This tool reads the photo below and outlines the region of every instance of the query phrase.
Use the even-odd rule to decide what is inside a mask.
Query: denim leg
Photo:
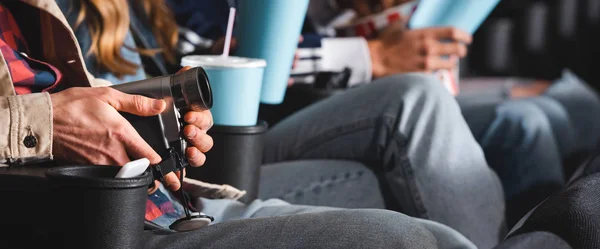
[[[526,212],[536,205],[551,193],[561,188],[564,183],[564,177],[562,165],[562,155],[566,155],[573,145],[573,135],[567,114],[559,103],[547,97],[538,97],[519,100],[509,100],[502,98],[487,98],[474,95],[470,96],[459,96],[458,101],[469,127],[484,150],[488,163],[500,177],[507,201],[507,220],[509,226],[520,219]]]
[[[497,176],[487,165],[481,148],[475,140],[464,120],[455,99],[447,91],[437,79],[423,74],[406,74],[385,78],[319,102],[287,118],[267,133],[264,158],[266,163],[311,159],[354,160],[368,165],[383,181],[383,185],[400,205],[401,211],[412,216],[430,219],[452,227],[465,235],[481,248],[490,248],[496,244],[504,231],[504,199],[500,182]]]
[[[496,116],[492,123],[487,126],[487,130],[479,140],[480,144],[483,148],[489,164],[496,172],[502,181],[506,198],[509,200],[522,193],[542,186],[550,186],[554,189],[559,188],[564,184],[564,176],[558,147],[554,138],[552,127],[545,113],[536,105],[527,100],[519,101],[515,100],[502,103],[495,110]]]
[[[575,134],[575,152],[581,152],[596,151],[600,136],[600,98],[597,93],[582,80],[568,70],[565,70],[561,79],[557,80],[553,84],[543,95],[559,102],[567,112]]]
[[[384,209],[385,205],[377,177],[372,171],[363,164],[353,161],[327,160],[296,161],[264,165],[261,170],[260,180],[259,199],[277,198],[295,204],[317,206],[327,206],[345,208],[379,208]]]
[[[563,161],[576,152],[577,144],[576,137],[577,139],[577,132],[568,112],[562,104],[556,100],[550,97],[542,95],[542,96],[525,99],[523,100],[532,103],[542,110],[549,122],[552,129],[561,160]]]

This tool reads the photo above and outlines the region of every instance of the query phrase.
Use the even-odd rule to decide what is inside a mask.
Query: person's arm
[[[319,58],[317,71],[329,71],[338,72],[346,68],[351,69],[351,75],[348,84],[350,86],[358,84],[372,81],[372,66],[371,57],[367,40],[361,37],[336,38],[335,30],[334,26],[338,23],[342,23],[347,22],[355,16],[355,12],[345,6],[340,6],[340,0],[310,0],[307,14],[307,18],[314,28],[315,32],[320,36],[319,47]]]
[[[46,160],[52,159],[52,145],[53,127],[52,104],[48,93],[31,94],[5,97],[0,97],[0,164],[8,165],[14,163],[22,163]]]

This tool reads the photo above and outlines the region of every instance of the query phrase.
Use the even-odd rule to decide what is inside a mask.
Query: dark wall
[[[595,68],[596,61],[600,52],[598,45],[600,41],[600,0],[503,0],[474,36],[474,42],[470,49],[470,54],[466,61],[468,75],[496,76],[518,76],[552,80],[559,77],[562,69],[569,68],[598,88],[600,81],[600,75]]]

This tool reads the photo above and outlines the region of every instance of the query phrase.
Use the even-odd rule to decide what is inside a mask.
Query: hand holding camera
[[[193,146],[187,147],[185,142],[178,150],[184,152],[191,166],[201,166],[207,157],[203,154],[212,148],[212,138],[205,133],[212,125],[212,117],[208,108],[194,108],[194,97],[204,98],[210,101],[212,97],[184,95],[177,99],[169,96],[149,98],[151,94],[135,95],[127,94],[112,88],[103,87],[101,88],[73,88],[51,95],[54,116],[53,139],[53,153],[56,158],[78,163],[89,163],[97,165],[123,165],[133,159],[148,158],[153,165],[159,164],[163,159],[159,153],[164,153],[156,143],[147,137],[166,137],[159,130],[155,130],[140,134],[134,122],[123,117],[119,112],[147,118],[161,116],[168,117],[164,114],[180,115],[173,110],[173,101],[179,100],[180,107],[185,106],[186,111],[183,120],[188,124],[184,126],[179,124],[179,119],[171,120],[159,119],[166,122],[178,122],[177,127],[167,126],[167,128],[175,129],[176,139],[171,135],[169,140],[181,140],[181,134]],[[164,184],[172,190],[178,190],[180,186],[180,181],[174,173],[169,173],[163,177]],[[174,147],[167,145],[178,141],[168,141],[159,144],[166,148]],[[185,97],[190,101],[188,106]],[[182,128],[183,132],[178,129]]]
[[[126,94],[113,89],[104,88],[73,88],[51,95],[54,116],[53,151],[56,158],[82,163],[89,163],[101,165],[122,165],[130,161],[130,157],[148,158],[151,163],[159,163],[161,158],[143,139],[127,121],[118,112],[125,112],[141,116],[153,116],[163,112],[167,104],[162,100],[156,100],[140,96]]]

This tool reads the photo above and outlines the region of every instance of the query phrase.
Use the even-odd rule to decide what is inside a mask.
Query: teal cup
[[[213,105],[211,111],[215,125],[230,126],[255,126],[257,123],[264,69],[266,65],[265,60],[228,56],[230,57],[193,55],[184,57],[181,62],[181,66],[202,67],[206,71],[211,85],[213,96]]]
[[[409,22],[409,27],[415,29],[439,26],[451,26],[460,29],[473,35],[479,27],[494,9],[501,0],[454,0],[450,1],[446,0],[420,0],[416,11],[412,16]]]
[[[238,46],[234,54],[242,57],[266,59],[267,64],[264,75],[261,97],[261,102],[267,104],[279,104],[283,102],[291,69],[308,6],[309,0],[238,0],[237,13],[238,13],[235,30],[235,36],[238,41]]]

